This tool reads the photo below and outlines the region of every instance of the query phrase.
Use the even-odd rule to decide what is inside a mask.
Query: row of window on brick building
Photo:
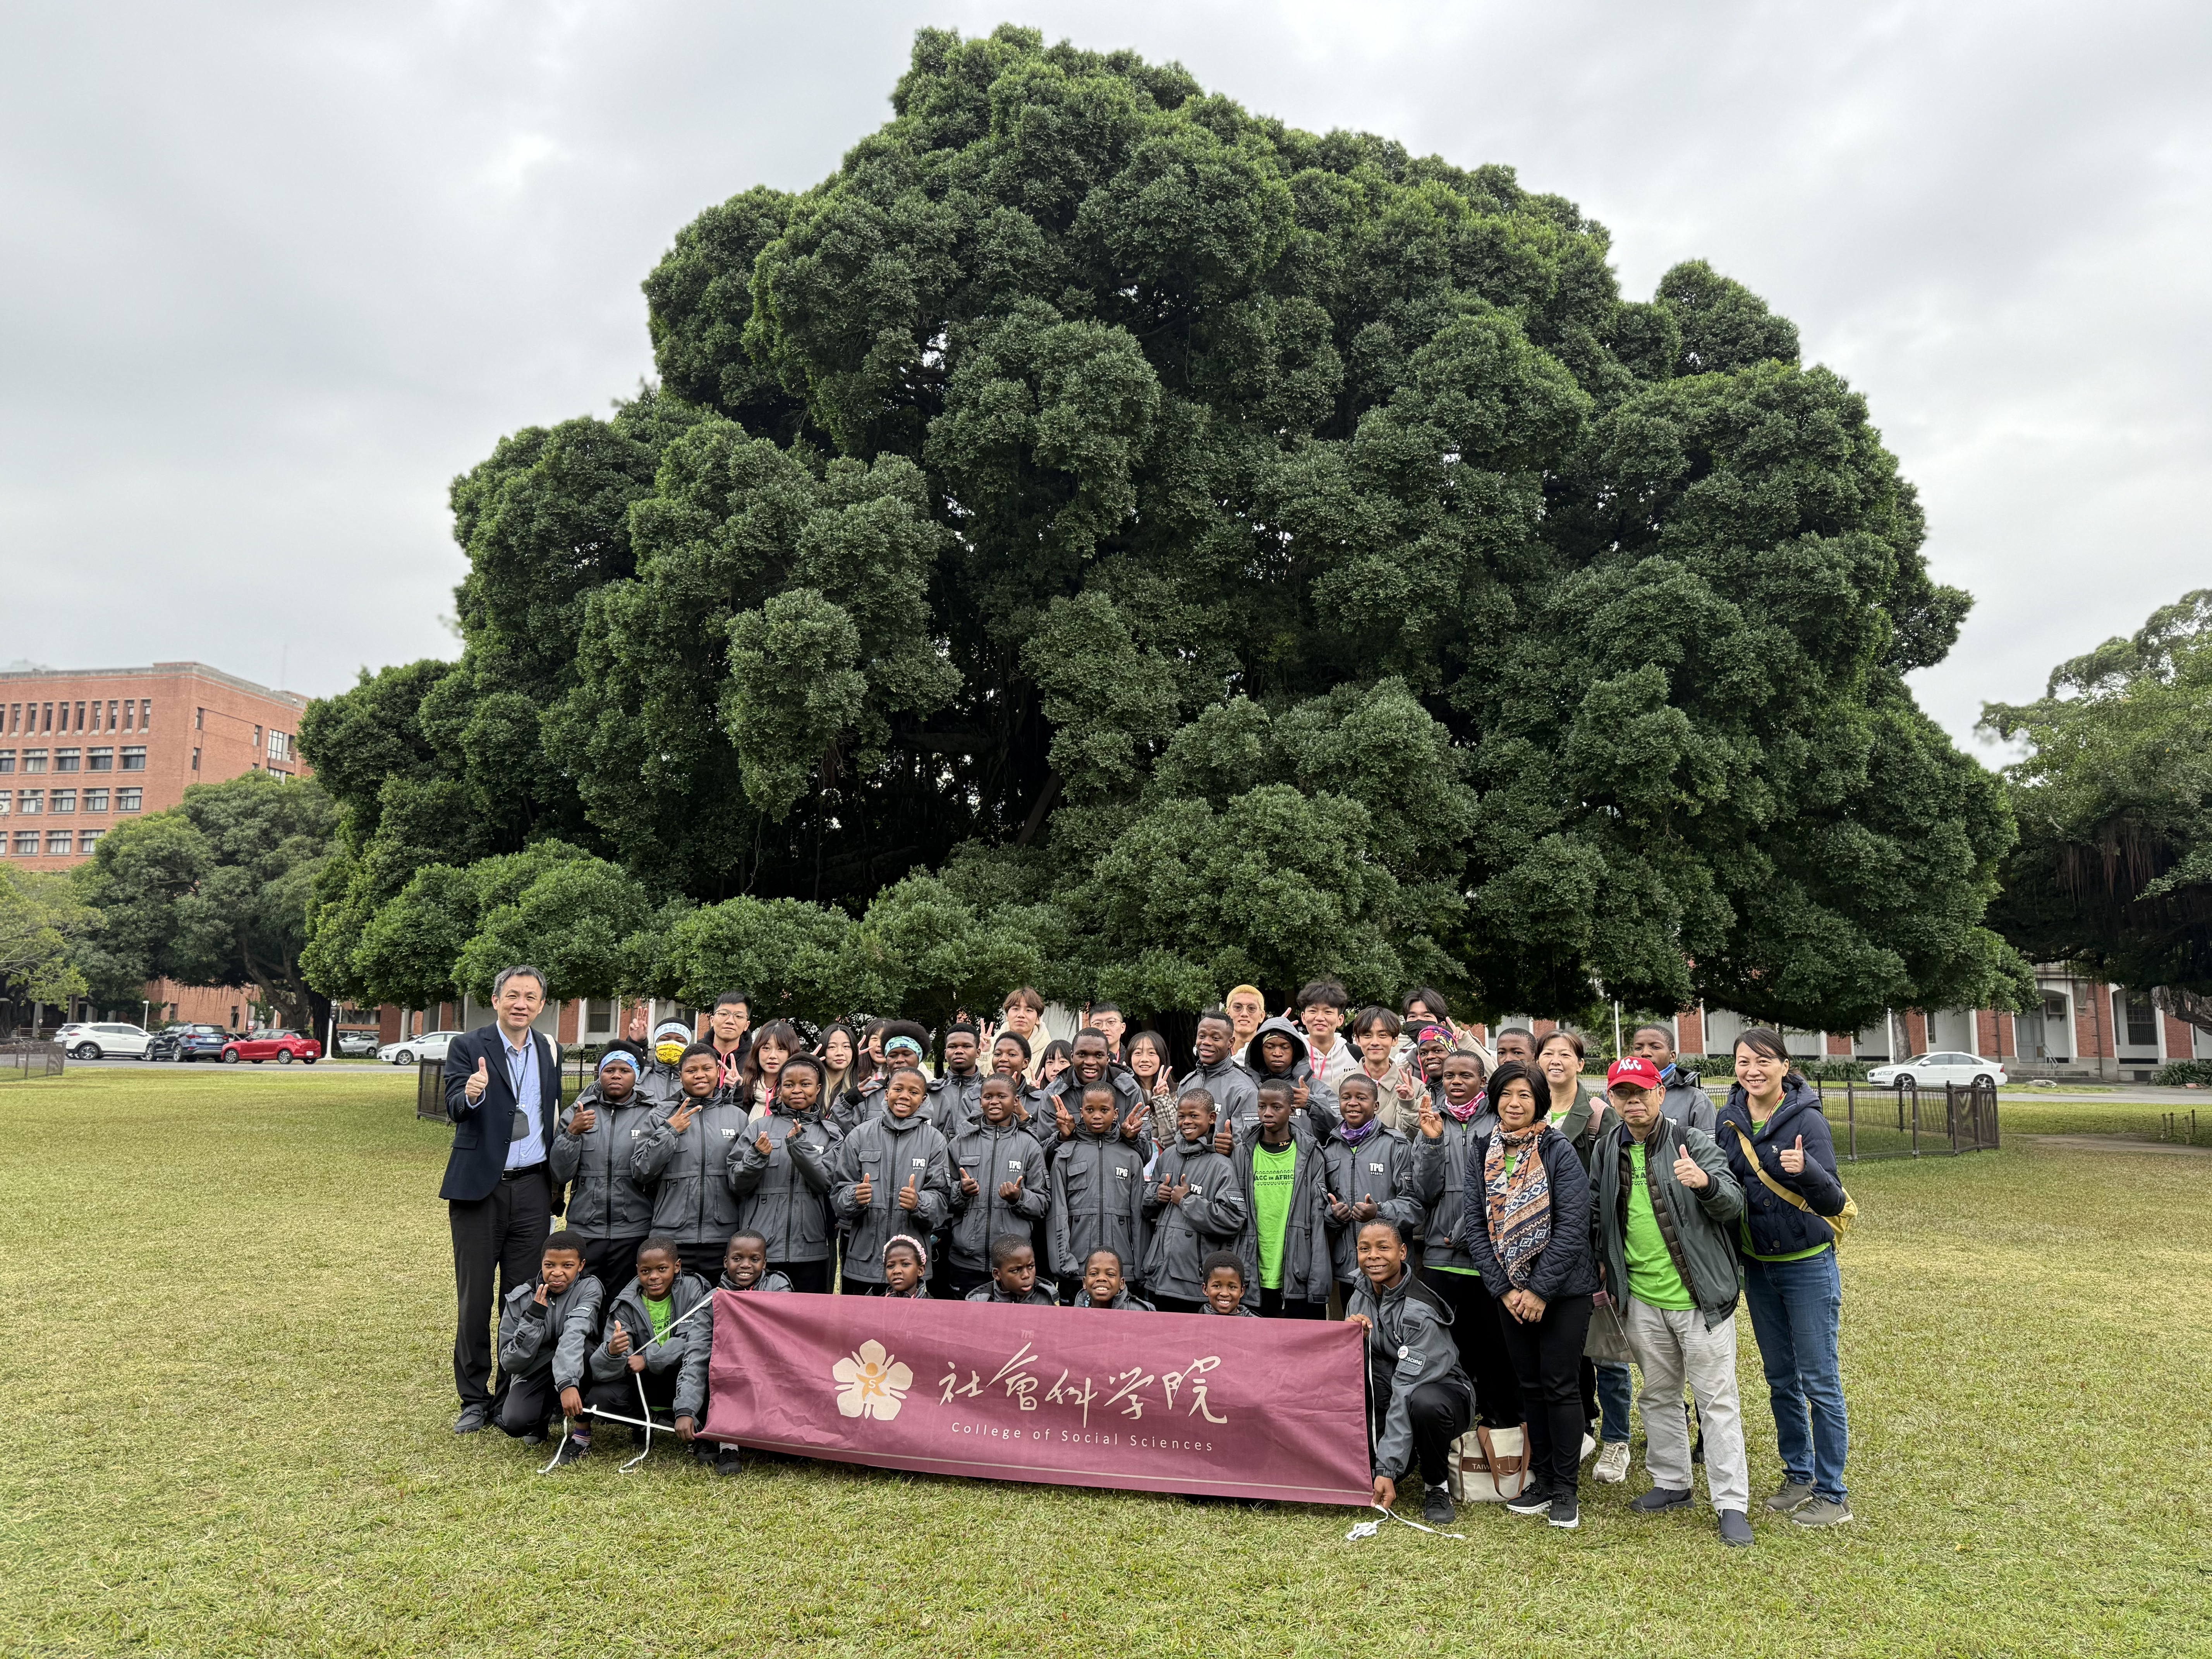
[[[61,732],[143,732],[150,729],[152,699],[87,700],[8,704],[6,734],[11,736]]]

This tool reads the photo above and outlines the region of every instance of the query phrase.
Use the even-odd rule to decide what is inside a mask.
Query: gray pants
[[[1658,1489],[1695,1490],[1686,1415],[1680,1404],[1686,1382],[1694,1397],[1703,1432],[1708,1491],[1716,1510],[1748,1511],[1749,1480],[1736,1375],[1736,1334],[1733,1315],[1709,1331],[1701,1310],[1662,1311],[1632,1297],[1627,1304],[1626,1334],[1643,1375],[1638,1402],[1647,1434],[1646,1468]]]

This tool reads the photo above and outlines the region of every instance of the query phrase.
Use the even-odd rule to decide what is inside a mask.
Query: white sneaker
[[[1620,1484],[1625,1481],[1630,1466],[1631,1450],[1628,1442],[1605,1442],[1592,1472],[1595,1480],[1605,1484]]]

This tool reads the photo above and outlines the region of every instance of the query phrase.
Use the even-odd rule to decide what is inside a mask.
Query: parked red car
[[[289,1030],[255,1031],[225,1042],[222,1052],[222,1060],[228,1065],[246,1060],[257,1064],[273,1058],[280,1064],[289,1064],[295,1059],[312,1066],[322,1054],[321,1044],[316,1040]]]

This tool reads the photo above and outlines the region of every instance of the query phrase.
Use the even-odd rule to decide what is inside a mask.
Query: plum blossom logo
[[[865,1341],[854,1354],[840,1358],[832,1368],[831,1376],[839,1387],[838,1409],[846,1417],[869,1417],[887,1420],[896,1416],[914,1381],[910,1367],[895,1359],[878,1340]]]

